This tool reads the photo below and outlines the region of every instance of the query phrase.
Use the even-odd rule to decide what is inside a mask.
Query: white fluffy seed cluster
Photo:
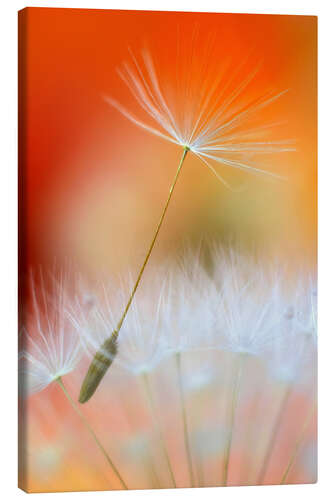
[[[164,360],[177,353],[202,350],[225,351],[259,357],[267,363],[273,377],[283,381],[298,381],[310,374],[308,368],[315,366],[317,326],[316,299],[316,288],[314,279],[307,276],[300,276],[290,284],[286,277],[265,270],[252,259],[219,249],[214,251],[209,271],[203,264],[199,254],[185,255],[181,263],[165,272],[155,270],[146,276],[132,304],[118,338],[118,351],[114,363],[135,375],[152,371]],[[51,302],[42,290],[40,302],[33,287],[33,317],[29,323],[28,340],[20,355],[22,378],[22,387],[27,387],[29,393],[41,390],[58,377],[74,370],[83,350],[92,356],[114,330],[131,287],[131,283],[121,288],[103,284],[95,292],[80,289],[74,299],[69,300],[63,283],[57,285],[55,298]]]

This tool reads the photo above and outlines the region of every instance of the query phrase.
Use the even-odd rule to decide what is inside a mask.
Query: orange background
[[[203,43],[207,34],[216,32],[216,68],[225,54],[236,60],[252,46],[264,65],[256,84],[259,94],[271,86],[278,91],[291,89],[265,117],[274,119],[276,110],[287,123],[283,132],[284,138],[296,139],[296,152],[279,155],[272,160],[274,168],[288,177],[286,182],[267,182],[266,178],[228,171],[228,179],[245,179],[247,190],[238,194],[228,191],[194,158],[188,155],[152,258],[155,263],[170,257],[186,242],[194,243],[204,236],[225,242],[234,241],[246,250],[254,250],[264,257],[273,255],[289,267],[304,262],[312,268],[316,260],[317,222],[317,120],[316,79],[317,31],[316,18],[304,16],[249,15],[30,8],[20,12],[20,170],[21,188],[20,227],[20,280],[30,268],[52,266],[55,258],[60,265],[69,259],[84,274],[92,277],[109,272],[136,271],[142,261],[181,155],[181,149],[137,128],[103,101],[103,94],[114,96],[126,105],[128,93],[115,70],[128,56],[128,47],[138,51],[145,41],[154,49],[153,58],[158,60],[158,47],[164,48],[163,62],[166,74],[172,69],[177,33],[187,39],[198,24]],[[77,427],[76,417],[56,387],[52,386],[29,400],[28,409],[31,420],[30,437],[36,449],[47,441],[61,443],[69,432],[78,431],[77,449],[62,450],[66,457],[56,475],[48,481],[41,471],[30,477],[32,489],[70,489],[74,487],[106,489],[110,486],[86,459],[102,462],[92,449],[89,438],[81,440],[82,429]],[[112,401],[103,401],[117,431],[124,426],[124,416],[113,407]],[[77,394],[84,373],[71,375],[70,389]],[[97,430],[108,434],[109,419],[96,418]],[[98,416],[89,404],[83,409],[92,420],[103,414],[102,399]],[[292,400],[294,407],[304,408],[308,403],[303,395]],[[296,468],[292,481],[305,481],[304,471]],[[290,421],[294,432],[298,424],[291,409]],[[52,458],[43,448],[41,463]],[[60,426],[57,415],[67,419]],[[283,448],[284,457],[288,456],[288,448]]]
[[[290,89],[287,95],[278,101],[279,117],[287,120],[283,138],[296,139],[297,152],[276,155],[278,171],[288,176],[288,182],[275,184],[264,179],[244,174],[248,188],[245,194],[233,194],[221,187],[207,170],[194,159],[188,159],[160,238],[156,256],[172,251],[180,239],[198,237],[208,232],[216,238],[235,238],[241,242],[274,247],[279,255],[298,259],[300,254],[314,258],[316,246],[316,19],[312,17],[290,16],[211,14],[61,9],[25,9],[22,14],[26,27],[26,49],[27,71],[21,73],[21,86],[26,95],[26,154],[22,160],[26,175],[24,217],[27,224],[26,242],[28,267],[47,263],[56,256],[60,263],[65,256],[92,272],[103,269],[118,270],[138,263],[144,251],[179,160],[180,149],[139,129],[106,104],[102,95],[118,96],[125,105],[128,92],[115,70],[128,56],[128,47],[138,51],[146,41],[155,49],[153,56],[157,61],[156,47],[160,44],[170,50],[169,65],[175,64],[172,56],[178,34],[188,38],[198,23],[203,43],[207,34],[216,33],[217,54],[239,57],[252,47],[263,61],[263,69],[256,83],[259,93],[272,87],[278,90]],[[276,106],[270,115],[276,119]],[[221,61],[217,58],[217,70]]]

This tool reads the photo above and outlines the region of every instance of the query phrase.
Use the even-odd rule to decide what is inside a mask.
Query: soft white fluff
[[[41,391],[51,383],[60,377],[74,370],[81,357],[81,347],[80,340],[75,329],[69,320],[67,314],[70,301],[66,288],[67,280],[62,274],[56,278],[51,278],[51,288],[48,292],[41,272],[37,284],[31,279],[32,314],[26,314],[26,321],[22,331],[22,348],[19,353],[19,385],[21,395],[26,396]]]
[[[264,173],[275,176],[274,174],[258,167],[257,156],[294,150],[289,140],[278,141],[267,138],[267,133],[278,123],[253,123],[262,110],[281,97],[286,91],[274,92],[270,91],[244,103],[244,94],[255,78],[260,66],[250,69],[245,79],[242,75],[244,63],[237,69],[225,63],[225,57],[219,68],[209,68],[205,63],[208,55],[195,44],[182,54],[183,60],[179,62],[175,53],[174,74],[163,78],[159,75],[150,52],[145,48],[137,56],[130,50],[130,61],[124,62],[117,72],[146,116],[142,119],[112,97],[105,97],[106,101],[136,125],[153,134],[171,142],[187,148],[225,184],[225,180],[213,167],[212,162],[254,173]],[[189,81],[188,74],[181,68],[186,68],[187,60],[200,71]]]

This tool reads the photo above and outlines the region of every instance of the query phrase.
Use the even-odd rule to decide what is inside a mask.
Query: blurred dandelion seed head
[[[236,412],[247,420],[253,403],[252,399],[262,387],[257,385],[259,378],[265,375],[272,393],[283,384],[296,390],[311,389],[315,378],[317,327],[316,289],[314,279],[309,277],[307,272],[296,272],[290,279],[278,265],[260,261],[229,248],[211,244],[208,250],[210,257],[199,250],[185,250],[178,261],[149,268],[126,317],[118,339],[118,349],[112,372],[117,378],[108,377],[104,387],[106,400],[123,379],[127,387],[122,391],[127,408],[135,414],[139,401],[134,377],[153,372],[156,377],[153,396],[164,426],[179,409],[173,386],[178,381],[174,354],[181,354],[181,381],[186,400],[191,451],[202,465],[219,460],[226,452],[231,430],[230,423],[226,417],[221,424],[219,411],[228,409],[230,394],[230,375],[241,357],[248,357]],[[26,322],[33,339],[19,355],[26,381],[21,385],[25,392],[33,393],[44,388],[58,377],[74,369],[81,355],[82,346],[91,357],[116,328],[119,317],[133,284],[130,276],[127,281],[114,279],[94,287],[77,284],[75,298],[68,294],[65,280],[57,281],[52,294],[48,294],[43,283],[33,286],[33,318]],[[156,437],[147,426],[147,421],[142,419],[142,424],[128,434],[123,433],[114,444],[124,461],[150,469],[156,453]],[[48,466],[51,470],[58,457],[47,453],[40,460],[50,461]],[[223,397],[216,401],[216,391],[221,391]],[[104,438],[109,441],[110,435],[108,430]],[[259,404],[260,419],[262,414]]]
[[[139,290],[134,299],[123,324],[117,340],[117,356],[115,356],[115,362],[130,372],[136,374],[148,372],[154,369],[165,355],[167,346],[163,340],[161,328],[161,313],[162,291],[157,288],[156,295],[147,294],[143,291]],[[71,315],[72,322],[81,338],[87,352],[92,356],[116,329],[120,314],[124,307],[131,286],[122,284],[117,290],[115,286],[102,284],[101,286],[102,292],[96,295],[94,299],[94,306],[88,311],[78,301]],[[110,357],[110,352],[105,352],[105,357]]]
[[[24,397],[42,390],[54,381],[74,370],[81,358],[81,345],[80,340],[67,315],[67,310],[70,306],[71,301],[68,291],[68,278],[65,273],[59,273],[59,276],[51,277],[51,290],[47,291],[42,271],[40,272],[38,287],[32,277],[31,281],[32,313],[27,316],[22,338],[22,348],[19,353],[19,386],[21,394]]]
[[[135,375],[151,372],[166,358],[176,354],[199,351],[223,351],[259,357],[270,365],[271,372],[277,377],[284,378],[292,377],[314,350],[316,342],[316,310],[312,284],[306,285],[303,277],[299,278],[299,282],[288,291],[284,289],[285,275],[277,273],[268,266],[255,262],[253,258],[223,248],[211,247],[211,271],[205,267],[199,252],[186,252],[178,263],[163,270],[163,279],[161,283],[155,278],[162,275],[162,270],[153,269],[146,282],[149,286],[142,285],[133,301],[118,338],[118,352],[114,362]],[[78,303],[70,315],[72,322],[91,357],[116,328],[119,312],[123,309],[131,284],[117,287],[101,285],[101,291],[93,296],[83,292],[80,296],[89,297],[89,305]],[[201,368],[197,373],[191,373],[191,380],[185,381],[189,388],[209,384],[214,375],[212,371]]]
[[[219,295],[214,282],[200,263],[197,257],[188,255],[188,261],[186,265],[185,261],[179,266],[169,272],[168,279],[168,285],[165,289],[165,299],[163,305],[165,314],[163,324],[163,335],[170,354],[206,349],[210,349],[212,345],[212,333],[216,319],[214,312],[214,305],[219,299]]]
[[[270,366],[273,376],[280,380],[289,383],[303,381],[311,376],[311,372],[316,366],[315,360],[316,356],[317,334],[317,306],[314,291],[314,287],[312,278],[302,277],[298,282],[293,293],[292,305],[282,305],[284,313],[278,326],[280,333],[276,338],[271,350],[270,357],[271,357]],[[285,301],[292,300],[284,296],[281,299]]]

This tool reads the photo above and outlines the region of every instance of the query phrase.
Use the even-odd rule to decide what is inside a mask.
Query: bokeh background
[[[41,266],[46,270],[56,262],[61,266],[71,261],[80,272],[93,279],[113,273],[136,272],[144,256],[181,155],[180,148],[151,135],[133,125],[103,100],[103,95],[112,95],[126,104],[128,92],[115,70],[128,56],[128,46],[137,51],[146,43],[158,60],[158,50],[164,52],[161,79],[174,65],[173,56],[179,35],[187,40],[197,25],[203,44],[208,33],[216,33],[216,66],[225,53],[236,60],[251,48],[264,63],[254,86],[259,95],[269,89],[290,90],[265,117],[287,120],[283,130],[283,137],[295,140],[296,151],[277,155],[271,160],[273,168],[288,178],[281,182],[237,172],[226,172],[229,181],[245,183],[246,190],[235,192],[225,189],[198,160],[188,155],[152,258],[154,265],[176,256],[183,245],[194,245],[203,238],[236,245],[246,252],[254,252],[263,258],[276,258],[287,267],[303,265],[313,269],[316,262],[317,228],[317,179],[316,18],[304,16],[210,14],[64,9],[28,8],[21,13],[20,92],[21,115],[20,158],[20,259],[21,303],[26,300],[24,283],[28,270]],[[27,404],[29,463],[29,488],[35,490],[109,489],[110,481],[101,458],[90,451],[90,442],[72,432],[79,424],[57,387],[51,387],[31,398]],[[127,429],[125,415],[107,400],[99,401],[101,416],[106,406],[113,419],[112,428],[117,433]],[[103,433],[110,422],[98,418],[89,403],[84,409]],[[306,463],[294,470],[293,482],[307,480]],[[76,395],[82,379],[80,373],[68,377],[71,389]],[[140,419],[140,406],[133,406],[129,413],[134,420]],[[307,406],[306,395],[292,404]],[[281,453],[288,455],[288,449],[282,446]]]

